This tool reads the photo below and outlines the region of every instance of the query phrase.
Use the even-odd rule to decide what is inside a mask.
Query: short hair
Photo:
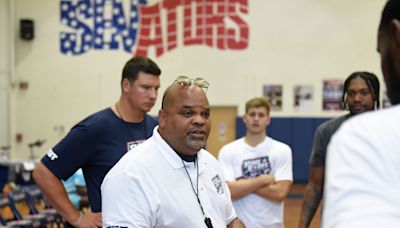
[[[161,74],[161,71],[157,64],[149,58],[146,57],[136,56],[134,57],[133,57],[125,63],[122,73],[122,77],[121,81],[126,78],[130,81],[133,81],[137,80],[138,76],[139,73],[142,72],[153,75],[158,76]]]
[[[384,30],[389,25],[391,20],[396,19],[400,20],[400,0],[388,0],[383,10],[381,19],[380,23],[379,28],[380,31]]]
[[[257,98],[253,98],[246,102],[245,111],[246,113],[252,108],[264,107],[266,110],[268,116],[270,113],[270,105],[268,99],[265,97],[255,97]]]
[[[352,80],[359,77],[363,79],[366,83],[368,87],[369,91],[372,95],[374,103],[374,109],[379,109],[380,105],[380,84],[378,79],[376,75],[372,73],[364,71],[359,71],[361,72],[355,72],[348,76],[349,77],[345,80],[344,85],[342,99],[341,105],[343,110],[346,109],[347,106],[345,101],[349,86]]]

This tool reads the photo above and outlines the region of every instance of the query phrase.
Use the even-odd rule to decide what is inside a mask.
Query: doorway
[[[210,114],[211,122],[211,130],[206,146],[207,150],[211,153],[216,157],[218,157],[218,153],[222,146],[226,144],[235,140],[236,138],[236,130],[237,106],[211,106],[211,116]]]

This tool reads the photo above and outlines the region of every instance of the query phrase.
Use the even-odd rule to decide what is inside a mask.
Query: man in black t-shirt
[[[118,101],[112,106],[91,115],[74,126],[64,139],[47,152],[33,172],[34,179],[54,207],[63,217],[67,222],[76,227],[101,227],[101,198],[100,187],[105,175],[118,161],[126,152],[152,135],[152,131],[157,123],[155,119],[146,114],[155,104],[160,83],[159,77],[161,70],[151,59],[144,57],[132,57],[125,65],[122,73],[121,86],[121,95]],[[67,194],[61,180],[66,180],[80,168],[82,168],[86,183],[91,212],[83,214],[76,209],[68,198]]]

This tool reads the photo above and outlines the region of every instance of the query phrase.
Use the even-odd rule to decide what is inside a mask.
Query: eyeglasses
[[[204,79],[200,77],[198,77],[194,79],[192,79],[186,76],[178,76],[176,80],[173,82],[179,84],[179,85],[188,87],[194,84],[195,85],[196,85],[204,90],[206,93],[209,86],[209,82]]]

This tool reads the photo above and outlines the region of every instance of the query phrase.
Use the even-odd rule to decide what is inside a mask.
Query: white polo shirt
[[[192,186],[181,159],[176,153],[160,136],[156,126],[152,137],[123,156],[117,164],[107,174],[101,186],[102,198],[102,209],[103,227],[115,226],[126,227],[161,227],[188,228],[205,227],[204,218]],[[208,152],[202,149],[198,153],[199,180],[198,195],[206,216],[210,218],[214,227],[225,227],[237,217],[230,198],[230,193],[225,181],[221,167],[217,160]],[[186,164],[186,168],[189,173],[195,190],[197,189],[197,170],[194,162]]]

